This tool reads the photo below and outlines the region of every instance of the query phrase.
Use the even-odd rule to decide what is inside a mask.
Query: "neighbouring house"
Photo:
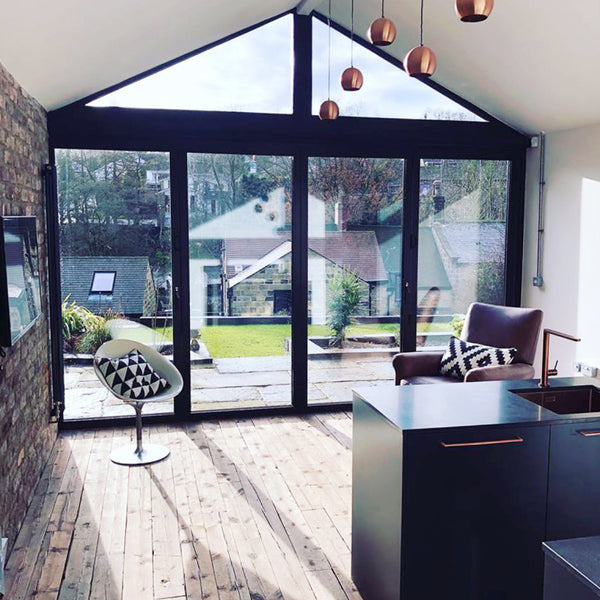
[[[291,314],[291,253],[292,245],[288,234],[277,238],[255,239],[225,239],[223,244],[227,267],[228,311],[231,316],[246,315],[269,316],[279,314]],[[361,284],[361,301],[359,307],[360,314],[370,315],[378,314],[385,305],[387,276],[374,231],[327,231],[324,237],[310,237],[308,241],[309,251],[308,264],[309,313],[313,323],[325,323],[329,296],[329,283],[338,275],[348,272],[355,273]]]
[[[156,312],[157,294],[151,267],[147,257],[133,256],[95,256],[87,257],[63,256],[61,260],[61,283],[62,295],[96,313],[103,313],[109,310],[131,317],[150,316]]]

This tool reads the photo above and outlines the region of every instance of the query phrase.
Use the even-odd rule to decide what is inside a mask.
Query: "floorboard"
[[[210,421],[178,426],[170,425],[146,427],[144,433],[146,441],[169,446],[171,453],[167,459],[149,466],[128,468],[109,462],[110,451],[132,442],[132,431],[123,429],[63,433],[44,472],[7,565],[7,596],[12,600],[38,599],[56,600],[361,600],[350,578],[351,415],[346,412],[295,417],[271,417],[242,420]]]

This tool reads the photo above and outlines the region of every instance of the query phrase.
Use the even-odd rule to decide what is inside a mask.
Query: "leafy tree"
[[[346,271],[336,275],[331,281],[329,285],[329,297],[328,306],[327,323],[333,334],[330,344],[333,346],[341,346],[345,338],[346,327],[351,324],[353,315],[361,300],[361,293],[360,282],[357,276],[353,273]]]

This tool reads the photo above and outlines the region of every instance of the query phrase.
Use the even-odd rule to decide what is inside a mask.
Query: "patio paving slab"
[[[220,373],[247,373],[271,371],[291,371],[291,360],[289,356],[270,356],[266,357],[256,357],[228,358],[212,359]]]
[[[217,370],[193,370],[191,374],[192,389],[207,388],[248,387],[264,387],[270,385],[285,384],[289,384],[291,380],[290,372],[280,371],[251,372],[247,373],[220,374]]]

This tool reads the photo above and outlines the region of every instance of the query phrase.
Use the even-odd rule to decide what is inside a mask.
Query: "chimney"
[[[335,203],[334,212],[334,221],[337,226],[339,231],[346,231],[347,227],[347,212],[343,202],[339,201]]]
[[[433,199],[434,217],[434,221],[443,221],[444,212],[445,204],[445,198],[441,192],[441,182],[437,180],[433,182],[433,194],[432,192]]]

